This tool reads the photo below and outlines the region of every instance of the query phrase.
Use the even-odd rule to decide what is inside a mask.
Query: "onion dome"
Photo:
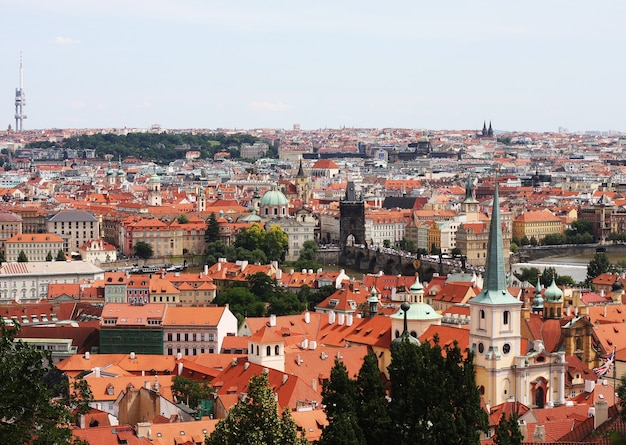
[[[535,310],[542,310],[543,306],[544,300],[542,296],[542,287],[540,281],[538,277],[537,285],[535,289],[535,296],[532,303],[532,309]]]
[[[561,289],[556,285],[554,277],[551,284],[546,290],[545,289],[544,296],[547,301],[555,302],[561,300],[563,293]]]
[[[622,291],[624,287],[622,283],[619,278],[619,276],[618,274],[615,281],[612,285],[611,288],[612,292],[620,292]]]

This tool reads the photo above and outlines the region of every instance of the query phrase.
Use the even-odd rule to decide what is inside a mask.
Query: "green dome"
[[[270,190],[265,193],[262,198],[260,202],[260,206],[284,206],[288,205],[288,200],[282,192],[278,190]]]
[[[556,284],[554,279],[553,278],[552,284],[545,290],[544,295],[545,299],[548,301],[559,301],[563,295],[563,292],[558,287]]]
[[[412,321],[438,320],[443,317],[433,309],[429,304],[425,303],[410,303],[410,309],[406,311],[407,320]],[[404,319],[405,312],[401,307],[398,311],[390,316],[393,319]]]

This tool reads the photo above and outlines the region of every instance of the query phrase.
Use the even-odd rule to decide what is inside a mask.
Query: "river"
[[[574,256],[566,255],[550,257],[526,263],[521,263],[513,264],[513,272],[519,272],[523,268],[535,267],[541,271],[546,268],[553,267],[556,271],[558,275],[570,275],[576,283],[586,281],[587,273],[587,267],[589,263],[594,257],[595,253],[591,253]],[[610,262],[614,264],[621,260],[625,259],[624,252],[608,252],[607,256]]]

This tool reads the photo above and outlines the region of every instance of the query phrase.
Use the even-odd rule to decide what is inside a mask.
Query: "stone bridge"
[[[422,281],[429,281],[435,272],[441,275],[446,275],[453,272],[458,272],[462,270],[461,262],[453,259],[445,259],[437,260],[424,258],[418,259],[417,255],[386,248],[368,248],[364,246],[346,246],[342,252],[339,252],[339,264],[366,273],[376,273],[382,270],[384,274],[393,275],[399,274],[404,275],[413,275],[418,271]]]

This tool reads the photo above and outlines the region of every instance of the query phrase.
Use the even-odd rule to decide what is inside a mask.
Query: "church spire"
[[[485,277],[483,285],[483,289],[479,295],[475,297],[475,301],[490,304],[508,304],[519,301],[508,292],[506,284],[506,274],[505,270],[506,262],[505,253],[503,247],[503,240],[499,204],[498,183],[497,172],[496,177],[493,201],[492,213],[490,222],[489,235],[487,247],[485,271]]]
[[[302,158],[300,158],[299,163],[299,168],[297,173],[296,178],[303,178],[305,177],[302,165]]]

